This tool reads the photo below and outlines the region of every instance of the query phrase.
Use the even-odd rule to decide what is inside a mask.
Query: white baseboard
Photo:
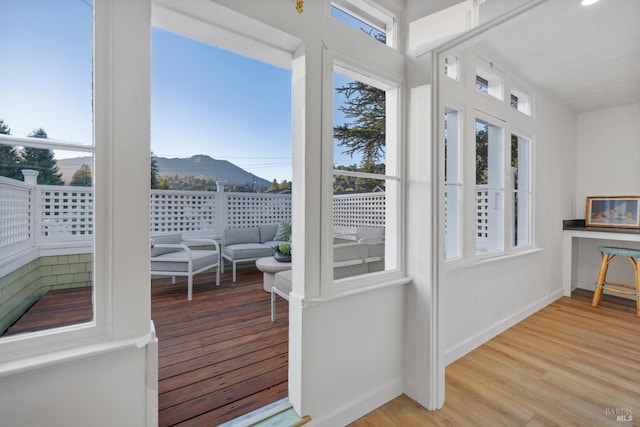
[[[519,311],[488,328],[480,332],[456,346],[450,349],[445,350],[445,366],[455,361],[516,324],[564,295],[561,289],[556,291],[547,297],[533,303]]]
[[[342,406],[327,414],[311,414],[311,420],[308,426],[321,426],[325,427],[342,426],[347,425],[397,397],[403,393],[403,378],[397,378],[397,379],[377,388]]]

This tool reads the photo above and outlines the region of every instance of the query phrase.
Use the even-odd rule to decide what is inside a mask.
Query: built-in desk
[[[602,227],[585,227],[585,220],[563,220],[563,247],[562,276],[563,294],[566,296],[571,296],[571,286],[573,258],[573,238],[602,239],[620,241],[625,241],[640,242],[640,230],[636,229],[622,229]]]

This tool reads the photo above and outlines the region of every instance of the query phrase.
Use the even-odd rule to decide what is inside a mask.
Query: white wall
[[[0,401],[1,425],[6,426],[41,426],[62,427],[101,426],[105,427],[122,426],[137,426],[154,425],[148,420],[146,396],[147,366],[146,348],[121,351],[104,355],[64,362],[58,365],[35,369],[3,378],[0,384],[1,396]],[[156,414],[149,414],[157,420],[157,407]],[[149,391],[157,394],[157,389]]]
[[[302,309],[302,350],[303,372],[301,413],[311,415],[314,425],[339,426],[349,423],[399,395],[403,392],[403,368],[404,340],[401,332],[403,328],[404,286],[398,285],[343,298],[326,301],[316,305],[310,305]]]
[[[633,104],[607,109],[587,112],[579,115],[577,125],[577,181],[575,218],[585,218],[585,198],[591,196],[640,195],[640,144],[639,140],[640,130],[640,104]]]
[[[535,121],[532,128],[534,164],[533,172],[534,212],[534,238],[537,251],[508,258],[499,258],[474,264],[459,265],[453,270],[445,264],[447,271],[440,286],[440,307],[442,335],[446,363],[450,363],[549,303],[561,296],[562,220],[571,216],[574,211],[575,178],[576,116],[569,108],[558,103],[551,97],[539,91],[534,91]]]
[[[632,104],[612,108],[587,112],[579,115],[577,125],[577,187],[574,213],[573,218],[585,219],[586,196],[640,195],[640,145],[639,141],[640,129],[640,104]],[[574,285],[586,289],[593,290],[600,264],[600,254],[596,247],[601,245],[622,246],[640,249],[640,243],[585,239],[580,239],[574,245],[577,255],[574,267]],[[633,270],[628,262],[616,261],[610,265],[607,280],[634,284]]]

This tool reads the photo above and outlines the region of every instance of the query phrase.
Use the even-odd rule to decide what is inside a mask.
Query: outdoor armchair
[[[186,276],[188,285],[188,300],[192,300],[193,275],[215,268],[216,272],[216,286],[220,285],[220,251],[218,243],[212,239],[191,239],[183,241],[181,234],[166,234],[152,237],[150,267],[151,275],[172,276],[174,284],[176,276]],[[191,249],[187,244],[194,246],[214,246],[216,250],[209,250]]]

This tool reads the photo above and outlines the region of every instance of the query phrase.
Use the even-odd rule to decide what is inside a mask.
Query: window
[[[336,0],[332,2],[331,12],[331,16],[350,26],[363,32],[391,47],[395,47],[395,20],[391,13],[370,2],[362,0]]]
[[[531,115],[531,105],[530,96],[521,91],[516,89],[512,89],[510,98],[511,100],[511,108],[521,112],[529,116]]]
[[[475,81],[476,87],[478,91],[486,93],[491,96],[502,101],[503,97],[503,86],[502,79],[495,73],[487,71],[484,68],[476,67]]]
[[[333,201],[332,216],[334,237],[333,244],[333,280],[346,279],[362,275],[394,270],[398,268],[398,258],[399,182],[397,130],[397,119],[398,89],[342,66],[336,65],[334,73],[333,166]]]
[[[463,187],[461,165],[461,146],[460,123],[460,113],[454,109],[446,108],[444,118],[445,118],[444,141],[445,171],[444,175],[445,183],[445,259],[453,259],[461,257],[461,223]]]
[[[504,198],[503,179],[503,159],[502,128],[483,120],[475,119],[475,154],[476,164],[475,168],[476,186],[476,254],[487,254],[502,251],[503,247],[503,203]]]
[[[454,80],[458,80],[458,59],[455,55],[451,55],[444,58],[444,71],[446,76]]]
[[[0,102],[0,155],[2,162],[0,169],[0,213],[3,236],[0,240],[0,327],[0,335],[41,296],[48,292],[72,288],[83,291],[88,308],[85,322],[92,319],[94,231],[93,223],[94,201],[90,172],[93,168],[93,9],[92,1],[38,3],[15,0],[4,2],[0,22],[0,46],[6,66],[0,67],[0,77],[4,87]],[[66,167],[63,159],[82,157],[84,162]],[[81,181],[76,171],[85,163],[85,179]],[[37,330],[63,326],[59,323],[41,327]]]
[[[511,136],[511,157],[509,178],[511,183],[511,247],[517,247],[528,246],[531,242],[531,202],[532,198],[531,185],[531,141],[526,138],[513,134]]]

